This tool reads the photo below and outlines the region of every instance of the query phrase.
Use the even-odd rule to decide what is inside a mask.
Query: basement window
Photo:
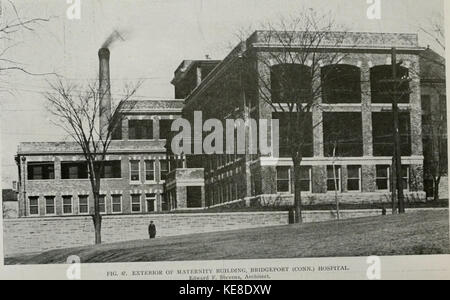
[[[129,140],[152,140],[153,138],[153,120],[130,120],[128,121],[129,131]]]
[[[73,200],[72,196],[63,196],[63,214],[68,215],[72,214],[73,212]]]
[[[359,67],[348,65],[329,65],[331,66],[326,66],[321,69],[322,86],[324,103],[336,104],[337,103],[361,103],[361,71]]]
[[[51,180],[55,179],[54,167],[54,163],[52,162],[30,162],[27,167],[28,169],[28,180]]]
[[[112,212],[115,213],[121,213],[122,211],[122,195],[112,195]]]
[[[79,198],[79,214],[88,214],[89,212],[89,196],[85,195],[80,195]]]
[[[336,191],[341,192],[341,174],[342,176],[341,167],[339,166],[327,166],[327,190],[330,191]]]
[[[277,184],[277,192],[280,193],[288,193],[291,191],[290,186],[290,167],[277,167],[277,176],[276,180]]]
[[[39,197],[29,197],[29,213],[32,217],[33,216],[39,215]]]
[[[389,191],[390,189],[390,166],[386,165],[381,165],[376,167],[376,182],[377,190],[380,191]]]
[[[45,210],[46,208],[45,213],[47,215],[54,215],[56,214],[55,205],[55,197],[53,196],[46,196],[45,199],[46,203]]]
[[[131,196],[132,207],[132,211],[133,213],[137,213],[141,212],[141,196],[140,194],[136,194]]]
[[[348,176],[347,181],[347,190],[353,192],[357,192],[361,191],[361,166],[348,166],[347,169]]]
[[[106,213],[106,195],[100,195],[99,198],[99,213],[104,214]]]

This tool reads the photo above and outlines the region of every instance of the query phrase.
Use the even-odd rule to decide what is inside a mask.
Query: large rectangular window
[[[330,191],[336,191],[341,192],[342,188],[341,183],[342,182],[341,177],[342,172],[341,171],[341,167],[339,166],[327,166],[327,190]]]
[[[133,182],[140,182],[140,161],[130,161],[130,181]]]
[[[394,137],[393,124],[393,117],[391,112],[376,112],[372,113],[373,131],[373,144],[374,156],[387,156],[392,157],[394,152],[393,141]],[[411,156],[412,151],[411,142],[411,131],[410,112],[399,112],[399,130],[401,138],[401,148],[402,156]]]
[[[277,167],[277,176],[276,180],[277,184],[277,192],[282,193],[288,193],[291,191],[290,176],[290,167]]]
[[[347,190],[352,192],[361,191],[361,185],[362,187],[361,180],[361,166],[348,166],[347,169],[348,176],[347,177]]]
[[[155,165],[154,161],[147,160],[149,161],[145,161],[145,178],[146,182],[154,182],[155,180]]]
[[[300,119],[300,121],[296,121],[297,113],[273,113],[272,118],[279,120],[279,147],[280,157],[291,157],[291,151],[290,149],[293,143],[301,143],[302,157],[313,157],[314,152],[313,149],[313,128],[312,113],[304,113]],[[303,138],[296,138],[292,135],[298,134]]]
[[[389,191],[390,189],[390,166],[386,165],[381,165],[376,167],[376,182],[377,190],[380,191]]]
[[[410,186],[410,168],[409,166],[403,165],[402,168],[402,188],[405,190],[409,190]]]
[[[88,168],[87,163],[81,162],[62,162],[61,165],[61,173],[62,179],[88,179]]]
[[[33,216],[39,215],[39,197],[35,196],[31,197],[29,197],[29,213],[32,217]]]
[[[46,208],[45,213],[47,215],[54,215],[56,214],[55,205],[55,197],[53,196],[46,196],[45,199],[46,203],[45,210]]]
[[[363,147],[362,124],[362,117],[360,112],[356,113],[327,113],[323,113],[324,148],[326,157],[332,157],[336,154],[336,157],[359,157],[363,156]]]
[[[122,178],[121,169],[121,161],[105,161],[104,163],[104,167],[101,178],[106,179],[118,179]]]
[[[129,139],[132,140],[149,140],[153,139],[153,120],[130,120],[128,121],[129,129]]]
[[[132,208],[132,212],[134,213],[137,213],[141,212],[141,195],[139,194],[133,194],[135,195],[131,195]]]
[[[79,214],[89,214],[89,196],[85,195],[80,195],[79,198]]]
[[[112,195],[112,213],[121,213],[122,211],[122,195]]]
[[[72,196],[63,196],[63,214],[68,215],[72,214],[73,212],[73,200]]]
[[[32,162],[28,163],[28,180],[51,180],[55,179],[54,167],[54,163],[52,162]]]

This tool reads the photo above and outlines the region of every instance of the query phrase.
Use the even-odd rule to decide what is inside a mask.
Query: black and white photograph
[[[350,266],[257,269],[244,267],[247,260],[263,261],[292,259],[361,258],[376,262],[379,257],[442,257],[442,266],[449,266],[449,197],[447,121],[445,11],[444,0],[313,0],[136,0],[0,0],[0,87],[3,256],[5,266],[155,263],[209,261],[242,261],[242,268],[223,269],[224,276],[204,270],[184,271],[188,279],[271,279],[270,272],[351,272]]]

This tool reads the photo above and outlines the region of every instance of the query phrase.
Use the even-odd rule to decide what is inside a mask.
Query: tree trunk
[[[440,179],[434,179],[434,192],[433,190],[434,196],[434,201],[438,202],[440,201],[440,197],[439,193],[440,195],[439,189],[440,191]]]
[[[95,244],[98,245],[102,243],[101,231],[102,229],[102,217],[100,213],[100,183],[101,185],[100,179],[96,178],[97,179],[91,179],[91,182],[94,199],[94,214],[92,215],[95,233]],[[101,173],[97,173],[95,174],[99,174]]]
[[[99,213],[95,213],[93,216],[94,227],[95,231],[95,244],[98,245],[102,243],[101,233],[102,223],[102,217]]]
[[[294,223],[298,224],[303,223],[302,214],[302,206],[301,185],[301,159],[295,158],[293,159],[294,165],[294,210],[295,212]]]

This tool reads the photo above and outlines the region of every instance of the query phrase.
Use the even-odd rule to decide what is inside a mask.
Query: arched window
[[[299,64],[279,64],[281,65],[276,65],[271,68],[271,85],[272,103],[308,103],[312,101],[312,81],[311,68],[307,66]]]
[[[321,71],[323,98],[324,103],[361,103],[361,71],[358,67],[350,65],[330,65],[322,68]]]
[[[371,69],[371,75],[370,77],[371,83],[372,103],[387,103],[391,104],[393,102],[394,92],[394,87],[396,91],[395,96],[398,103],[410,103],[410,93],[409,82],[405,80],[402,84],[392,82],[393,76],[392,65],[382,65],[380,66],[376,66]],[[398,78],[408,78],[409,74],[409,69],[399,66],[397,70],[397,74]]]

